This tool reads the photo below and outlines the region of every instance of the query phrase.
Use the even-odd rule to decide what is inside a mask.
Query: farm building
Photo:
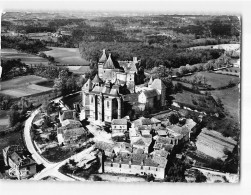
[[[208,129],[204,128],[197,138],[196,147],[197,145],[197,150],[205,154],[214,158],[219,158],[224,159],[227,157],[225,153],[227,151],[232,152],[234,148],[237,144],[238,143],[231,138],[229,136],[228,138],[224,137],[221,133],[211,130],[206,130]]]

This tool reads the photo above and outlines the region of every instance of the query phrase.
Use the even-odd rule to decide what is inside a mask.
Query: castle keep
[[[93,80],[88,79],[88,81],[83,85],[82,90],[82,105],[83,107],[81,111],[80,120],[87,119],[94,121],[106,122],[111,123],[113,119],[120,119],[124,117],[126,113],[124,113],[124,99],[125,95],[130,94],[135,94],[135,85],[137,78],[139,62],[135,56],[132,61],[128,62],[120,62],[119,66],[115,64],[111,57],[110,53],[108,59],[104,49],[103,53],[98,63],[98,73]],[[152,108],[156,106],[165,106],[165,101],[166,87],[160,79],[151,80],[151,82],[148,87],[140,87],[140,91],[144,94],[139,95],[138,101],[137,103],[141,104],[145,104],[146,107]]]

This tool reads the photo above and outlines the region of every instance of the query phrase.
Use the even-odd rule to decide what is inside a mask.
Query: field
[[[47,55],[54,57],[56,62],[60,63],[61,64],[76,65],[85,66],[89,66],[89,62],[81,57],[80,53],[78,48],[67,48],[53,47],[49,47],[51,50],[43,52]]]
[[[188,49],[223,49],[228,51],[231,50],[236,50],[240,49],[240,44],[220,44],[218,45],[213,45],[201,46],[191,47]]]
[[[39,64],[48,65],[49,61],[47,59],[34,55],[22,52],[20,52],[14,49],[1,49],[1,59],[11,60],[12,59],[21,59],[22,62],[28,65],[35,64]]]
[[[2,94],[14,97],[21,97],[38,93],[51,90],[51,88],[40,86],[35,84],[37,84],[47,82],[48,80],[44,78],[38,76],[32,75],[27,75],[29,76],[25,76],[17,77],[13,79],[5,81],[2,82],[2,89],[0,92],[0,94]]]
[[[193,80],[195,76],[201,76],[205,77],[206,81],[206,82],[209,86],[210,84],[212,88],[217,88],[224,87],[228,85],[230,81],[234,83],[235,84],[239,83],[240,81],[239,77],[227,75],[218,74],[214,73],[206,72],[198,72],[190,76],[186,76],[182,78],[185,79],[192,81]]]
[[[236,86],[234,87],[222,90],[217,90],[211,91],[211,93],[212,95],[217,97],[221,99],[222,103],[224,104],[224,108],[226,112],[228,112],[230,116],[234,117],[235,121],[239,121],[240,117],[240,97],[240,91],[239,86]]]
[[[240,76],[240,68],[236,67],[230,67],[232,68],[228,68],[215,71],[215,73],[223,74],[236,76]]]
[[[9,124],[8,115],[7,117],[8,113],[9,112],[2,110],[0,110],[0,132],[6,128]]]
[[[183,104],[183,105],[199,111],[206,111],[206,112],[215,108],[216,108],[216,105],[213,99],[212,101],[212,98],[210,98],[204,95],[201,95],[190,92],[183,90],[183,92],[181,93],[177,93],[173,95],[174,101],[178,103]]]

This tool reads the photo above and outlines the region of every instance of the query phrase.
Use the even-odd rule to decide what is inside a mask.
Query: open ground
[[[0,92],[0,94],[2,94],[14,97],[20,97],[35,94],[37,93],[51,90],[51,88],[37,85],[35,84],[43,83],[47,81],[49,81],[48,80],[42,77],[37,76],[33,75],[27,75],[29,76],[25,76],[17,77],[15,78],[10,80],[4,81],[1,83],[2,87],[2,89]]]
[[[1,49],[1,59],[11,60],[14,59],[21,59],[21,62],[26,63],[24,64],[30,65],[39,64],[48,65],[49,61],[47,59],[34,55],[23,52],[20,52],[14,49]]]

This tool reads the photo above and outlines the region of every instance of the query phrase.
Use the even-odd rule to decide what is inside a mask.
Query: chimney
[[[137,62],[137,60],[138,62],[137,57],[133,57],[133,62]]]
[[[111,58],[111,53],[109,53],[109,58]]]
[[[103,53],[105,56],[105,49],[103,49]]]

